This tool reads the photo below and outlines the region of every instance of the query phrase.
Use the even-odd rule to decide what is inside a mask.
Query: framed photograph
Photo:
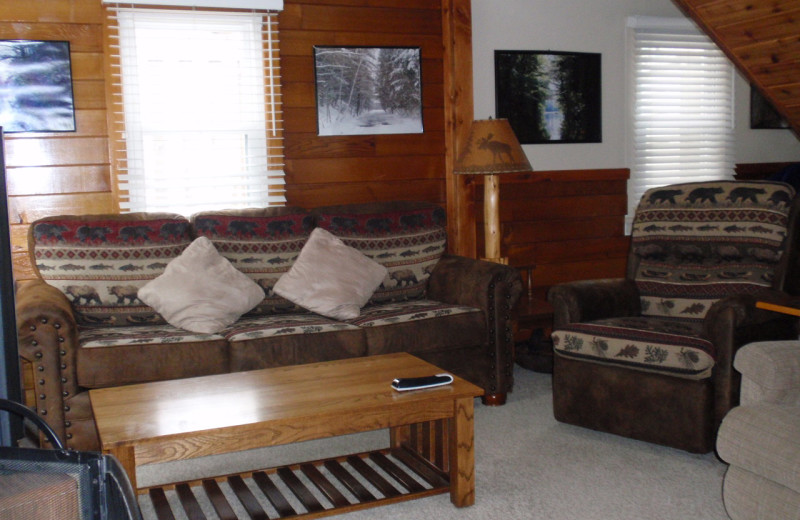
[[[791,127],[788,123],[775,109],[772,105],[755,87],[751,86],[750,91],[750,129],[786,129]]]
[[[314,46],[314,55],[318,132],[319,136],[332,136],[370,134],[406,134],[423,132],[421,81],[421,55],[419,47],[346,47]]]
[[[73,96],[69,41],[0,40],[0,124],[7,133],[16,132],[64,132],[75,131],[74,100]]]
[[[544,51],[521,51],[495,50],[496,118],[507,118],[521,144],[570,143],[602,143],[601,87],[601,55],[597,53],[587,53]]]

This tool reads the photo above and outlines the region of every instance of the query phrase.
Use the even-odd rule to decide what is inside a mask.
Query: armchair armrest
[[[513,310],[522,291],[521,277],[517,270],[509,266],[455,255],[445,255],[439,260],[428,282],[428,296],[432,299],[446,303],[471,306],[483,310],[487,325],[488,337],[485,342],[488,356],[491,361],[490,387],[486,389],[485,401],[491,404],[502,404],[506,394],[513,386],[514,341],[513,334]]]
[[[548,293],[548,301],[552,304],[554,311],[554,329],[570,323],[585,322],[614,317],[635,316],[641,314],[641,306],[638,288],[633,280],[620,278],[610,279],[588,280],[571,282],[553,286]]]
[[[20,285],[16,294],[16,310],[18,331],[19,355],[33,365],[36,402],[36,411],[50,426],[63,441],[67,438],[66,434],[65,415],[69,408],[65,401],[78,392],[76,363],[77,349],[77,328],[70,302],[61,291],[41,280],[35,280]]]

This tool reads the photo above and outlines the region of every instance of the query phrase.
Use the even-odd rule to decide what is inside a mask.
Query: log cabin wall
[[[285,130],[285,166],[288,204],[309,207],[331,204],[409,199],[445,204],[445,136],[442,2],[437,0],[287,0],[280,18],[282,83]],[[317,136],[313,50],[315,45],[376,47],[381,46],[420,47],[422,60],[423,133],[394,135]]]
[[[103,64],[102,9],[99,0],[36,0],[4,3],[0,16],[0,39],[67,40],[70,44],[77,132],[61,133],[30,133],[6,134],[6,150],[8,199],[15,276],[18,280],[32,277],[32,272],[27,255],[27,232],[30,222],[46,215],[113,212],[114,208],[111,191]]]
[[[629,169],[611,169],[563,171],[539,171],[528,174],[503,175],[500,182],[501,242],[501,253],[509,258],[509,264],[520,270],[529,296],[534,300],[543,301],[550,286],[575,280],[624,276],[629,239],[625,234],[624,223],[627,206],[627,183]],[[484,247],[482,233],[479,237],[479,251]],[[482,197],[483,190],[475,190],[478,198]]]

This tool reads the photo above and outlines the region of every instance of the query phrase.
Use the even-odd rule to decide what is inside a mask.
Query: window
[[[704,35],[687,19],[666,19],[646,17],[633,17],[628,20],[631,38],[633,105],[632,171],[628,189],[629,217],[631,217],[643,193],[649,188],[683,182],[731,179],[733,175],[734,72],[729,60],[708,37]]]
[[[112,74],[114,129],[113,163],[121,211],[168,211],[188,215],[200,210],[280,205],[285,202],[283,191],[282,126],[279,93],[277,18],[273,12],[253,11],[215,11],[128,7],[120,3],[109,8]]]

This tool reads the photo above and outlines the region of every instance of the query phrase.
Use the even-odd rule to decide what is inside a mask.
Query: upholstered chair
[[[756,342],[746,345],[736,354],[733,367],[742,374],[741,405],[734,408],[726,415],[719,430],[716,447],[718,455],[730,465],[725,475],[723,486],[723,500],[729,516],[734,520],[800,520],[800,394],[800,340]]]
[[[680,184],[650,190],[644,194],[634,215],[626,278],[574,282],[553,287],[547,295],[554,308],[554,362],[553,385],[554,416],[559,421],[698,453],[711,452],[718,427],[726,412],[738,403],[739,377],[731,368],[737,348],[751,341],[797,337],[793,319],[754,307],[759,298],[779,299],[784,292],[799,293],[797,221],[799,203],[791,186],[769,181],[749,182],[724,181]]]

